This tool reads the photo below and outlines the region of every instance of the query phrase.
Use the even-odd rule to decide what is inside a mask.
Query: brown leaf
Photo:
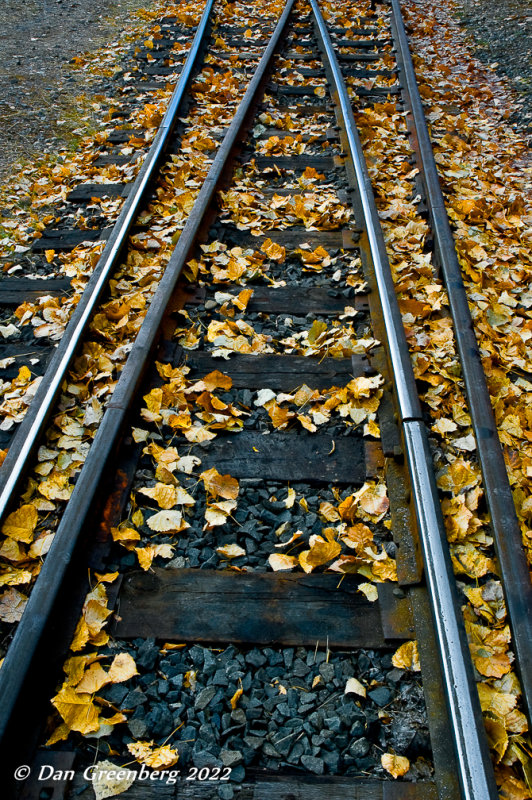
[[[204,482],[205,488],[213,498],[222,497],[226,499],[236,499],[239,492],[239,487],[238,480],[228,475],[221,475],[214,467],[201,473],[200,477]]]

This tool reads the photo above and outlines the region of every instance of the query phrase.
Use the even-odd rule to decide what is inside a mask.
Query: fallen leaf
[[[268,562],[273,571],[290,570],[295,568],[299,563],[297,558],[283,554],[274,553],[269,555]]]
[[[236,544],[226,544],[226,545],[216,548],[216,551],[225,557],[230,559],[245,555],[246,553],[245,549]]]
[[[176,764],[179,757],[178,751],[167,745],[154,747],[154,741],[137,741],[127,745],[129,751],[136,759],[140,763],[157,770],[165,769]]]
[[[344,690],[344,694],[348,694],[352,693],[364,697],[366,697],[367,692],[366,689],[356,678],[352,677],[347,680],[346,685]]]
[[[390,753],[386,753],[381,756],[381,763],[384,769],[395,778],[401,777],[407,773],[410,768],[410,761],[405,757]]]
[[[205,489],[215,498],[220,496],[226,499],[236,499],[239,492],[239,487],[238,480],[228,475],[221,475],[214,467],[201,473],[200,477],[204,482]]]
[[[407,641],[399,647],[392,657],[392,662],[395,668],[409,670],[415,672],[419,672],[421,668],[420,665],[417,644],[415,640],[413,641]]]
[[[96,762],[93,769],[91,781],[95,796],[95,800],[102,800],[119,795],[128,790],[132,786],[135,781],[135,773],[131,770],[125,769],[118,766],[107,760]],[[123,774],[123,777],[117,778],[118,773]]]

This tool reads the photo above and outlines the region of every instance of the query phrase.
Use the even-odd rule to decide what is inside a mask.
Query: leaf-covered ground
[[[530,174],[523,139],[505,122],[514,110],[514,98],[492,72],[476,62],[452,16],[457,6],[446,0],[436,25],[430,4],[412,1],[405,8],[417,69],[456,240],[527,549],[532,550],[530,480],[532,469],[530,390],[530,251],[526,237],[527,213],[526,181]],[[438,477],[453,560],[468,605],[465,612],[482,703],[503,798],[529,799],[530,751],[512,660],[511,643],[484,502],[470,421],[465,404],[445,291],[432,266],[425,219],[418,213],[413,171],[403,115],[389,101],[364,110],[357,115],[383,224],[415,370],[431,424]],[[88,342],[65,391],[63,413],[56,417],[21,505],[4,526],[1,614],[4,622],[15,623],[23,611],[25,595],[49,547],[61,506],[67,501],[114,382],[144,314],[154,286],[187,215],[215,143],[210,137],[213,124],[223,120],[223,103],[239,97],[238,81],[208,71],[196,88],[198,98],[208,84],[204,113],[189,121],[192,134],[183,144],[186,158],[170,164],[155,201],[145,214],[158,227],[155,238],[132,237],[128,260],[93,325],[94,341]],[[73,185],[95,177],[92,165],[94,141],[86,139],[78,152],[25,170],[3,198],[7,213],[2,228],[10,272],[38,232],[53,219],[53,208]],[[331,197],[295,202],[283,199],[278,208],[264,209],[244,186],[222,198],[226,215],[234,224],[265,231],[297,221],[325,229],[347,211]],[[372,534],[363,515],[355,524],[343,497],[318,507],[322,522],[349,524],[340,536],[301,539],[303,557],[278,553],[273,563],[290,557],[294,568],[320,566],[350,549],[367,560],[367,576],[371,581],[381,561],[371,557]],[[348,418],[376,433],[370,392],[379,392],[376,384],[365,398],[257,396],[258,406],[276,428],[299,424],[309,430],[328,421],[326,417],[343,402]],[[130,678],[136,668],[126,660],[111,663],[107,673],[90,654],[71,659],[62,696],[56,703],[68,731],[80,697]],[[268,353],[268,334],[257,334],[241,316],[249,299],[245,288],[236,301],[221,297],[223,319],[212,319],[204,338],[221,349]],[[176,529],[176,518],[191,505],[187,491],[168,478],[169,467],[155,458],[160,477],[142,493],[161,509],[146,522],[154,534]],[[285,256],[266,244],[266,251],[246,260],[213,251],[189,269],[216,282],[240,282],[260,273],[265,259],[281,262]],[[38,305],[23,304],[10,324],[16,331],[31,325],[37,337],[59,338],[76,301],[44,298]],[[192,389],[176,427],[202,437],[217,422],[240,424],[223,400],[216,400]],[[102,576],[88,598],[75,645],[94,647],[105,642],[106,600],[105,583],[115,576]],[[357,342],[350,319],[330,333],[319,324],[288,343],[296,353],[322,346],[341,354]],[[54,271],[74,278],[74,286],[81,292],[99,255],[99,244],[64,256],[49,251],[46,257]],[[28,368],[2,387],[4,426],[19,422],[31,398],[35,379]],[[203,476],[208,502],[204,512],[207,526],[219,528],[233,510],[235,486]],[[117,538],[147,568],[154,557],[171,555],[166,537],[150,546],[164,548],[155,553],[140,545],[131,527],[117,531]],[[139,108],[137,123],[146,130],[145,140],[129,144],[142,147],[154,134],[168,91]],[[365,4],[334,3],[328,12],[346,25],[365,11]],[[304,152],[303,142],[270,139],[261,144],[264,153]],[[105,168],[99,179],[128,180],[135,168]],[[130,35],[156,36],[156,6],[145,14],[148,24]],[[237,560],[241,555],[238,542],[220,543],[219,556]],[[103,70],[113,73],[123,52],[119,47],[104,56]],[[79,56],[83,69],[102,71],[101,56]],[[183,345],[198,346],[200,330],[185,324]],[[323,252],[300,254],[306,269],[325,262]],[[113,221],[121,202],[102,202],[100,212]],[[156,415],[167,410],[155,395],[147,402],[146,413]],[[199,16],[200,3],[179,7],[193,25]],[[338,279],[353,287],[359,279],[341,264]],[[171,391],[182,392],[183,375],[166,375]],[[381,503],[379,492],[370,487],[364,501]],[[102,724],[91,700],[84,713],[96,714],[90,725]],[[295,498],[284,494],[277,499],[289,509]],[[145,760],[171,756],[145,753],[133,754]],[[121,720],[117,717],[104,720],[109,727]],[[349,87],[356,105],[356,81]],[[371,508],[374,518],[387,509]],[[98,134],[105,139],[110,123]],[[14,335],[9,325],[1,335]]]

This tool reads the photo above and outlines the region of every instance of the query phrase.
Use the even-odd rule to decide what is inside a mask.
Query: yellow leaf
[[[377,588],[374,584],[368,583],[363,583],[358,586],[358,591],[362,592],[370,602],[375,602],[378,598],[378,592]]]
[[[167,745],[159,747],[154,747],[154,742],[138,741],[127,745],[129,752],[135,757],[138,762],[147,766],[155,770],[165,769],[174,765],[177,763],[179,756],[178,752]]]
[[[153,487],[148,488],[144,487],[139,489],[138,492],[155,500],[161,509],[168,510],[173,508],[176,504],[176,490],[174,486],[170,486],[162,483],[158,483]]]
[[[261,251],[265,253],[269,258],[280,263],[284,261],[286,256],[286,250],[283,246],[279,245],[268,238],[264,242],[261,247]]]
[[[480,674],[489,677],[499,678],[508,673],[511,669],[511,663],[508,656],[504,653],[490,653],[479,648],[472,647],[473,660],[476,668]]]
[[[137,541],[141,539],[140,534],[134,529],[127,526],[123,528],[111,528],[111,532],[113,540],[123,543],[132,542]]]
[[[27,570],[9,568],[8,570],[0,575],[0,586],[11,585],[21,585],[30,583],[33,577],[32,573]]]
[[[320,502],[319,510],[319,514],[321,518],[327,521],[331,522],[340,521],[340,515],[338,511],[331,503],[327,501]]]
[[[314,567],[322,565],[336,558],[341,552],[341,545],[336,541],[327,541],[320,536],[316,536],[311,539],[312,542],[309,554],[307,558],[308,563]]]
[[[490,712],[500,718],[506,717],[515,707],[517,702],[517,697],[514,695],[498,691],[491,686],[485,683],[478,683],[477,686],[482,710]]]
[[[216,551],[225,557],[229,559],[245,555],[246,553],[245,549],[236,544],[226,544],[226,545],[216,548]]]
[[[19,509],[9,514],[2,528],[2,533],[14,540],[30,543],[33,539],[33,533],[37,524],[38,518],[38,513],[36,508],[32,505],[22,505]]]
[[[208,505],[205,512],[206,528],[213,527],[225,524],[227,518],[236,507],[236,501],[232,500],[226,500]]]
[[[84,693],[93,694],[109,682],[108,674],[101,666],[99,663],[93,663],[85,673],[83,677],[76,687],[76,693]]]
[[[230,703],[232,710],[235,710],[238,704],[238,702],[243,693],[243,689],[244,688],[240,687],[235,692],[230,701]]]
[[[6,537],[2,543],[0,550],[0,557],[16,564],[27,560],[29,554],[31,554],[31,548],[27,555],[26,549],[13,539]]]
[[[341,536],[341,539],[345,545],[352,549],[354,549],[361,554],[364,552],[366,547],[373,543],[373,533],[369,527],[363,523],[357,523],[349,527],[348,527],[345,534]]]
[[[415,641],[408,641],[401,645],[394,654],[392,658],[392,662],[395,668],[409,670],[415,672],[419,672],[421,668],[420,666],[417,642]]]
[[[167,532],[171,531],[178,532],[188,527],[188,524],[183,522],[181,511],[175,510],[163,510],[147,519],[147,524],[150,529],[159,532]]]
[[[310,564],[308,560],[308,557],[311,551],[307,549],[300,552],[298,556],[299,565],[301,566],[305,573],[309,574],[314,570],[314,565]]]
[[[503,757],[508,747],[509,739],[504,724],[500,721],[491,718],[487,716],[483,718],[488,740],[489,746],[497,755],[496,762],[500,761]]]
[[[99,582],[104,583],[111,583],[115,581],[119,576],[119,572],[118,572],[100,574],[95,572],[95,576]]]
[[[55,256],[55,250],[53,249],[48,249],[46,250],[45,251],[45,256],[47,263],[51,263],[53,260]]]
[[[74,487],[69,485],[67,476],[63,474],[52,473],[47,479],[39,484],[38,490],[47,500],[69,500]]]
[[[269,556],[268,561],[271,568],[275,571],[287,570],[291,570],[295,568],[298,564],[298,560],[294,557],[283,554],[274,553]]]
[[[171,558],[173,554],[173,547],[168,544],[160,544],[158,545],[151,545],[141,548],[134,548],[138,558],[139,564],[143,570],[147,571],[150,567],[154,558],[157,556],[161,556],[163,558]]]
[[[74,688],[68,685],[64,685],[58,694],[51,701],[54,706],[70,729],[77,731],[83,734],[93,733],[99,729],[98,714],[98,710],[92,701],[91,695],[86,693],[78,694]]]
[[[406,757],[400,756],[390,753],[386,753],[381,756],[381,763],[384,769],[395,778],[401,777],[407,773],[410,767],[410,762]]]
[[[280,406],[275,400],[270,400],[265,406],[271,419],[274,428],[279,429],[286,427],[290,420],[294,418],[295,414]]]
[[[372,517],[378,517],[379,519],[388,511],[389,505],[389,501],[386,492],[386,487],[384,483],[375,485],[367,484],[366,483],[358,495],[360,508]]]
[[[67,739],[71,729],[69,727],[66,723],[63,722],[54,730],[52,734],[46,742],[46,746],[51,746],[59,741]]]
[[[32,544],[28,552],[29,558],[42,558],[49,550],[53,541],[55,534],[51,533],[46,533],[39,536]]]
[[[308,415],[298,414],[297,417],[303,428],[304,428],[310,432],[316,432],[317,428]]]
[[[225,390],[231,389],[233,383],[231,377],[224,374],[218,370],[214,370],[206,375],[199,381],[193,384],[186,392],[206,391],[211,392],[218,388],[222,388]]]
[[[200,477],[204,482],[205,489],[215,498],[219,496],[228,499],[236,499],[239,492],[239,487],[238,480],[228,475],[220,475],[214,467],[201,473]]]
[[[321,334],[327,330],[327,324],[323,321],[315,320],[312,325],[308,333],[308,341],[311,345],[314,344]]]
[[[324,98],[326,94],[326,92],[325,87],[321,86],[319,86],[314,89],[314,94],[320,98]]]
[[[123,682],[138,674],[135,662],[131,655],[127,653],[122,653],[115,656],[109,670],[108,676],[110,683],[118,683]]]
[[[294,504],[296,496],[296,491],[289,487],[288,490],[287,498],[285,499],[284,504],[286,508],[292,508]]]

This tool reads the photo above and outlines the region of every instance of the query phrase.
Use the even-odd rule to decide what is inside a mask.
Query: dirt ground
[[[456,0],[456,18],[470,34],[478,58],[485,63],[492,66],[500,75],[506,78],[514,90],[518,93],[521,110],[514,113],[510,119],[520,130],[532,131],[532,0]]]
[[[76,55],[111,43],[125,26],[132,10],[147,4],[142,0],[1,0],[0,65],[0,183],[7,179],[15,163],[20,159],[30,159],[45,152],[54,152],[71,139],[70,133],[79,126],[80,109],[76,97],[89,90],[93,83],[80,71],[73,70],[69,62]]]

